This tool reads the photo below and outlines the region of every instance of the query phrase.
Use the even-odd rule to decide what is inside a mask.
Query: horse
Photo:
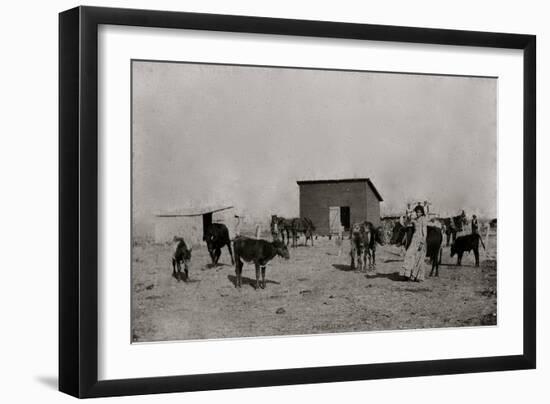
[[[292,234],[292,247],[297,247],[298,233],[303,233],[306,237],[306,246],[308,238],[309,240],[310,238],[313,246],[313,234],[315,227],[312,221],[308,218],[292,218],[288,219],[277,215],[272,215],[270,227],[273,239],[276,240],[280,239],[284,244],[286,235],[286,245],[288,245],[290,241],[290,237]]]
[[[270,227],[273,239],[274,240],[281,240],[284,244],[285,240],[285,232],[286,234],[286,245],[288,245],[290,239],[290,235],[292,231],[292,223],[293,219],[287,219],[283,217],[275,215],[271,215],[271,222]]]
[[[293,242],[292,246],[297,248],[297,244],[299,236],[298,233],[303,233],[305,237],[305,245],[307,246],[308,239],[312,240],[311,241],[311,245],[313,246],[313,232],[315,231],[315,227],[312,221],[308,218],[296,218],[292,219],[292,225],[291,229],[293,238]]]

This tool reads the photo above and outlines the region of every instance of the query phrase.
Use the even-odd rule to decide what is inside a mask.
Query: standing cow
[[[234,262],[233,255],[231,245],[228,228],[224,224],[220,223],[211,223],[205,230],[203,239],[207,244],[208,251],[212,260],[212,264],[215,266],[217,265],[221,254],[221,248],[227,246],[231,259],[231,263],[233,266]]]
[[[269,242],[265,240],[253,239],[245,237],[239,237],[234,240],[235,262],[235,268],[236,276],[235,287],[240,288],[242,285],[242,275],[243,261],[254,263],[256,272],[256,282],[255,289],[261,288],[264,289],[266,285],[265,278],[266,264],[277,255],[289,260],[289,254],[287,246],[280,240]],[[260,268],[262,280],[260,284],[259,280]]]
[[[441,228],[437,226],[432,226],[428,224],[427,228],[426,245],[426,256],[429,257],[432,265],[431,271],[429,276],[439,276],[439,266],[441,263],[442,254],[443,232]]]
[[[376,244],[384,245],[382,233],[383,234],[382,226],[377,228],[370,222],[366,221],[363,224],[367,233],[366,242],[365,249],[366,247],[366,256],[368,260],[368,268],[374,270],[376,267]]]
[[[479,268],[479,245],[480,241],[485,250],[485,246],[479,234],[475,233],[476,234],[470,234],[463,236],[457,237],[455,241],[451,246],[451,257],[453,257],[456,253],[457,257],[457,265],[461,267],[461,263],[464,252],[468,252],[473,251],[475,259],[475,266]]]
[[[350,266],[352,270],[355,269],[362,271],[366,269],[367,259],[367,247],[371,240],[370,239],[372,235],[368,230],[364,223],[354,223],[350,230],[350,242],[351,246],[350,253],[351,262]]]
[[[172,275],[179,281],[181,280],[181,265],[183,262],[184,268],[184,273],[185,277],[183,278],[184,282],[188,280],[189,276],[188,272],[191,259],[191,254],[192,248],[188,248],[183,238],[175,236],[173,241],[178,243],[175,251],[172,257],[172,263],[173,271]]]
[[[468,224],[468,221],[464,210],[460,215],[452,217],[444,218],[439,218],[438,220],[442,225],[445,231],[446,237],[446,245],[448,246],[456,241],[457,233],[463,232],[463,227]]]

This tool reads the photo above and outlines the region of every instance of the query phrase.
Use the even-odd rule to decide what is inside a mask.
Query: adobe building
[[[316,228],[316,233],[320,235],[326,235],[337,234],[340,222],[347,232],[351,225],[358,222],[369,221],[378,227],[381,223],[380,212],[380,203],[383,199],[369,178],[354,178],[352,179],[328,180],[297,181],[299,188],[299,201],[300,217],[306,217],[312,220]]]

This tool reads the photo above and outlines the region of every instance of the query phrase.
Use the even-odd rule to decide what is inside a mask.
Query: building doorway
[[[341,207],[340,208],[340,221],[345,231],[349,231],[351,223],[350,222],[350,207],[348,206],[343,206]]]
[[[350,206],[333,206],[329,208],[329,234],[338,234],[340,230],[340,224],[345,232],[350,230]]]

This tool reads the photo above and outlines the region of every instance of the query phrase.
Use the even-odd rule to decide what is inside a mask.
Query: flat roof
[[[365,182],[369,185],[379,201],[383,201],[382,197],[374,185],[370,178],[348,178],[344,179],[334,179],[312,180],[301,180],[296,182],[299,186],[303,185],[314,184],[325,184],[342,183]]]
[[[225,206],[223,207],[207,207],[189,208],[181,209],[170,211],[162,211],[155,214],[155,216],[160,217],[183,217],[200,216],[204,214],[217,212],[233,208],[233,206]]]

